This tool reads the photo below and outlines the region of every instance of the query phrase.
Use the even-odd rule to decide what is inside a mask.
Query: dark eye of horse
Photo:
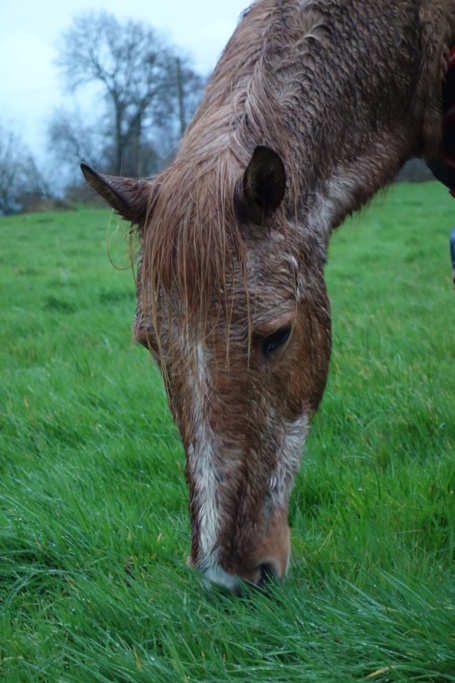
[[[277,330],[271,334],[264,337],[261,341],[261,349],[263,354],[266,358],[272,353],[276,350],[285,345],[289,338],[293,327],[289,326],[284,327]]]

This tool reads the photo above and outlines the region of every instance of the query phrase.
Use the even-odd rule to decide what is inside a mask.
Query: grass
[[[398,681],[455,682],[455,295],[452,290],[448,240],[455,205],[439,185],[396,186],[333,235],[327,277],[333,312],[334,344],[329,383],[309,440],[291,504],[293,559],[289,578],[269,597],[253,593],[241,601],[205,588],[185,564],[190,538],[183,448],[169,414],[159,374],[144,350],[131,344],[130,327],[134,310],[134,287],[131,271],[115,271],[105,254],[109,212],[93,210],[20,216],[0,219],[0,679],[9,682],[205,681],[314,682]],[[114,261],[125,260],[120,237],[114,236]]]

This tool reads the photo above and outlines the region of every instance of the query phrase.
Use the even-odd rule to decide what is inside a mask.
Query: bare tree
[[[48,140],[52,152],[62,165],[67,167],[70,171],[71,180],[75,179],[79,180],[79,166],[81,159],[95,168],[105,162],[106,150],[110,144],[110,137],[103,126],[97,121],[88,124],[78,110],[71,112],[64,109],[59,109],[54,112],[48,126]]]
[[[153,148],[153,129],[161,127],[163,121],[178,120],[178,104],[186,94],[182,80],[192,74],[192,88],[202,86],[202,79],[187,67],[180,67],[179,78],[176,72],[176,58],[172,51],[152,27],[131,20],[122,25],[113,15],[105,13],[80,15],[74,19],[72,25],[62,36],[60,55],[57,64],[64,78],[68,90],[73,91],[89,84],[97,84],[99,94],[106,104],[109,121],[110,144],[106,148],[105,160],[111,173],[138,176],[150,174],[150,167],[156,164],[157,153]],[[78,132],[74,124],[58,131],[55,122],[51,134],[61,140],[66,136],[68,142],[72,134]]]
[[[18,134],[11,127],[0,122],[0,215],[8,215],[22,211],[30,203],[50,197],[50,192],[48,186],[38,168],[33,156]]]

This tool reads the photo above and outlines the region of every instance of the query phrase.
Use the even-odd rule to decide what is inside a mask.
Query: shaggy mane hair
[[[233,285],[240,270],[247,298],[247,256],[238,199],[242,176],[257,145],[269,146],[282,157],[287,175],[286,200],[274,217],[274,227],[285,233],[290,223],[303,223],[311,205],[320,196],[334,194],[332,178],[337,172],[351,195],[351,206],[341,208],[332,222],[332,228],[367,201],[379,188],[388,184],[410,155],[420,156],[438,147],[440,134],[440,106],[441,58],[450,30],[444,22],[444,4],[436,0],[429,4],[412,0],[396,3],[369,1],[360,3],[337,0],[257,0],[245,13],[213,73],[199,110],[184,136],[175,162],[154,179],[141,248],[141,260],[138,277],[139,327],[151,328],[159,338],[157,302],[164,296],[172,323],[187,326],[190,319],[206,327],[216,296],[225,314],[233,305]],[[359,179],[351,176],[357,163]],[[170,310],[177,300],[181,310]],[[360,168],[359,159],[367,162]]]

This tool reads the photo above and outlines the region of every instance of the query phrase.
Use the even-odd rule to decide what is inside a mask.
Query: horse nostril
[[[260,576],[257,586],[259,590],[266,592],[270,586],[270,584],[277,580],[277,576],[272,564],[265,563],[259,566]]]

